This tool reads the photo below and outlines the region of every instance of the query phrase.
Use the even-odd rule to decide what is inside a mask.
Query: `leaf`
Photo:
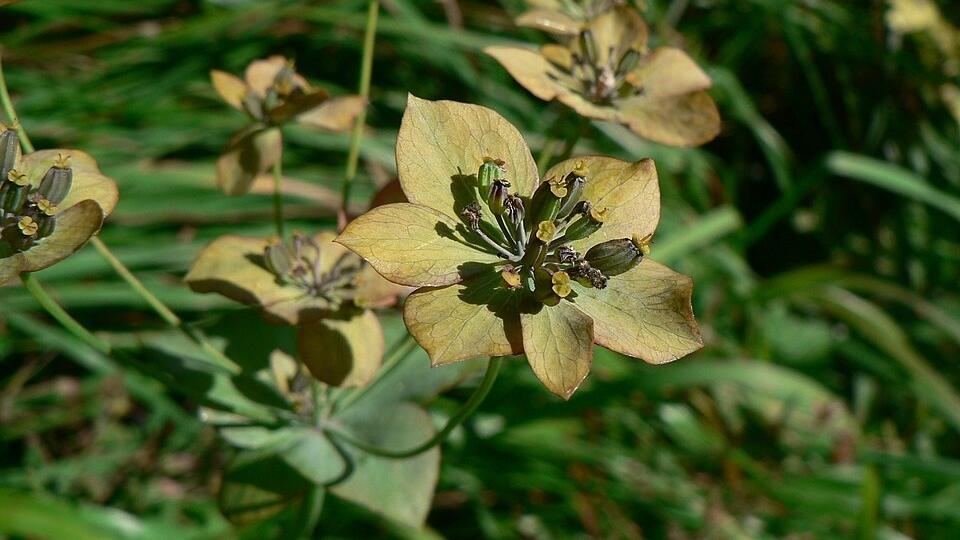
[[[564,399],[569,399],[589,373],[593,355],[592,350],[594,339],[594,321],[568,302],[562,301],[554,307],[543,306],[537,313],[520,313],[524,350],[529,364],[538,378],[550,391]]]
[[[422,526],[430,509],[439,474],[440,451],[437,446],[423,453],[408,459],[392,459],[357,453],[355,457],[356,468],[353,474],[342,483],[331,488],[331,493],[341,498],[363,506],[369,510],[406,525],[418,528]],[[431,438],[435,431],[428,413],[415,405],[404,403],[385,408],[380,414],[365,416],[363,420],[357,420],[347,428],[366,443],[390,450],[406,450]]]
[[[462,178],[476,174],[484,158],[503,159],[506,164],[507,175],[515,191],[522,195],[531,195],[538,182],[538,171],[530,151],[518,130],[499,114],[484,107],[450,101],[430,101],[421,99],[411,94],[402,121],[396,148],[399,178],[405,194],[410,202],[431,208],[458,220],[458,211],[469,201],[455,197],[456,182],[463,182]]]
[[[310,487],[310,483],[279,456],[271,452],[252,452],[248,451],[237,454],[225,476],[219,495],[222,512],[230,521],[239,525],[245,525],[262,521],[282,511],[291,504],[299,500]]]
[[[214,88],[223,100],[233,107],[239,110],[243,110],[243,100],[247,93],[247,85],[242,79],[224,71],[216,70],[210,72],[211,81]]]
[[[596,208],[607,208],[607,215],[599,231],[586,238],[571,244],[573,248],[581,251],[607,240],[625,238],[631,238],[636,235],[641,238],[654,233],[660,218],[660,192],[656,167],[652,159],[645,159],[635,163],[631,163],[612,158],[594,156],[570,159],[553,166],[544,177],[563,177],[582,163],[586,178],[582,198],[592,203]]]
[[[707,92],[702,91],[689,94],[655,100],[642,95],[624,100],[619,104],[620,112],[617,119],[642,137],[664,144],[685,147],[699,146],[713,139],[720,133],[720,117],[715,103]]]
[[[78,250],[96,233],[100,230],[104,217],[101,207],[94,200],[84,200],[57,214],[55,229],[50,235],[40,240],[32,247],[21,253],[23,263],[19,271],[26,272],[33,272],[46,268],[67,258]]]
[[[265,128],[259,126],[243,130],[232,138],[225,151],[217,160],[217,183],[226,194],[235,196],[247,193],[256,177],[268,171],[282,156],[282,136],[279,128]]]
[[[339,387],[364,386],[375,377],[381,365],[385,347],[383,334],[376,315],[370,310],[364,310],[345,319],[335,318],[326,318],[300,325],[298,329],[298,353],[301,360],[315,377],[326,384]]]
[[[300,114],[295,118],[298,123],[330,131],[345,131],[351,128],[356,118],[366,107],[366,100],[360,96],[351,95],[328,99],[319,106]]]
[[[88,153],[74,149],[49,149],[34,152],[24,156],[20,165],[20,172],[25,173],[33,186],[38,186],[46,173],[61,156],[69,157],[69,164],[73,172],[73,179],[70,191],[58,206],[61,213],[83,200],[93,200],[99,205],[105,216],[109,216],[113,211],[119,199],[119,193],[115,181],[102,174],[94,158]]]
[[[322,485],[332,483],[342,478],[347,469],[347,463],[338,450],[321,430],[310,428],[303,428],[298,430],[297,437],[290,446],[280,452],[284,461],[305,478],[317,485]]]
[[[507,46],[493,46],[483,49],[485,53],[494,58],[505,68],[516,81],[533,94],[542,100],[549,101],[561,95],[571,93],[568,89],[558,82],[559,70],[550,64],[543,54],[531,49]],[[557,56],[555,52],[550,52],[551,57]]]
[[[409,296],[404,307],[404,320],[410,333],[428,353],[434,367],[474,358],[518,354],[523,350],[516,305],[517,301],[514,293],[503,286],[502,278],[496,272],[489,272],[467,280],[463,283],[440,288],[422,288]]]
[[[521,14],[514,20],[517,26],[532,28],[554,34],[564,36],[573,35],[579,33],[583,25],[580,21],[576,20],[565,14],[555,11],[547,9],[532,9]]]
[[[606,289],[585,288],[577,286],[574,305],[593,319],[596,343],[612,350],[656,364],[673,361],[702,347],[701,335],[693,314],[691,300],[693,283],[691,279],[649,259],[646,259],[630,271],[611,278]]]
[[[834,151],[829,154],[826,160],[826,167],[835,174],[868,183],[927,204],[944,212],[956,219],[960,220],[960,199],[933,187],[921,177],[910,171],[896,165],[864,156],[842,151]]]
[[[369,262],[382,276],[396,283],[411,286],[441,286],[457,282],[484,265],[500,261],[498,257],[467,244],[456,231],[463,228],[459,223],[430,207],[407,203],[394,203],[374,208],[350,223],[335,241],[352,250]]]

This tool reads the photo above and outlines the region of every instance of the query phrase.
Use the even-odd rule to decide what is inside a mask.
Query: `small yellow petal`
[[[563,180],[558,177],[554,177],[549,180],[550,189],[554,196],[561,198],[567,196],[568,190]]]
[[[37,204],[38,209],[46,215],[50,216],[54,215],[57,211],[57,207],[47,199],[41,199]]]
[[[644,256],[648,256],[651,252],[652,234],[648,234],[641,238],[636,235],[635,234],[632,240],[633,242],[641,252]]]
[[[538,230],[536,234],[537,238],[546,243],[552,241],[556,232],[556,225],[551,221],[541,221],[538,226]]]
[[[508,286],[512,289],[517,289],[521,287],[522,283],[520,274],[512,267],[508,267],[501,271],[501,276]]]
[[[593,220],[603,224],[607,216],[608,212],[608,207],[601,207],[595,206],[590,209],[590,214]]]
[[[555,294],[560,297],[563,298],[567,297],[572,291],[570,284],[571,280],[568,274],[563,271],[556,271],[552,277],[552,289]]]
[[[26,216],[21,218],[18,222],[18,227],[24,235],[28,236],[32,236],[37,233],[39,226],[30,216]]]
[[[7,179],[17,185],[22,187],[28,185],[29,181],[26,174],[20,172],[14,169],[12,169],[8,172]]]

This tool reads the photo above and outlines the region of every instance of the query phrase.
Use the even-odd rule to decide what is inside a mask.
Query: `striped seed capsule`
[[[622,274],[634,268],[643,260],[644,254],[640,245],[632,239],[614,239],[597,245],[588,250],[584,258],[591,267],[601,272],[608,277]]]
[[[564,235],[566,241],[573,241],[582,239],[588,237],[599,230],[607,216],[608,210],[604,207],[590,207],[588,211],[582,215],[568,227]]]
[[[69,156],[58,156],[57,160],[52,167],[48,169],[40,183],[38,191],[43,197],[55,205],[60,204],[66,197],[72,186],[73,176],[73,172],[69,165]]]
[[[10,170],[7,175],[6,179],[0,187],[0,209],[10,213],[18,213],[22,208],[26,202],[30,189],[30,185],[26,175],[15,170]]]
[[[284,277],[289,273],[293,266],[294,261],[293,256],[287,246],[278,239],[265,247],[264,252],[264,261],[267,268],[269,270],[278,277]]]
[[[4,129],[0,134],[0,182],[7,177],[8,173],[15,168],[20,154],[20,147],[16,132],[10,129],[6,129],[0,126],[0,129]]]
[[[630,49],[621,57],[617,69],[617,73],[621,75],[632,72],[638,64],[641,58],[640,53],[634,49]]]
[[[534,194],[531,203],[531,224],[536,224],[545,221],[553,221],[557,216],[560,208],[561,202],[568,193],[567,187],[563,181],[555,177],[541,183]]]
[[[478,171],[477,178],[477,184],[481,200],[485,200],[490,194],[493,181],[505,179],[505,161],[501,159],[495,159],[487,157],[483,161]]]

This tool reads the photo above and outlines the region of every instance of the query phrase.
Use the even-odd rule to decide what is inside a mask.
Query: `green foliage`
[[[24,0],[0,8],[5,73],[21,118],[38,147],[83,148],[120,187],[121,201],[100,235],[163,302],[208,335],[245,369],[241,377],[217,369],[149,309],[90,247],[37,275],[72,315],[123,354],[107,357],[57,328],[21,287],[0,288],[0,536],[53,538],[296,537],[324,507],[314,537],[601,538],[952,538],[960,523],[960,393],[956,361],[960,356],[960,129],[939,91],[958,77],[944,70],[938,47],[922,34],[897,35],[884,26],[884,2],[762,0],[646,1],[652,45],[682,46],[710,75],[723,126],[717,140],[694,150],[653,144],[610,122],[586,123],[575,155],[601,154],[625,160],[655,159],[660,176],[663,212],[651,256],[694,278],[694,307],[706,348],[674,364],[652,368],[597,347],[591,377],[567,404],[543,391],[523,362],[509,360],[480,412],[451,434],[435,477],[436,451],[413,463],[342,453],[327,437],[243,426],[220,439],[203,419],[231,420],[238,413],[270,426],[286,402],[264,378],[275,342],[292,354],[295,334],[217,296],[192,294],[180,280],[203,245],[225,233],[264,238],[273,231],[271,190],[255,183],[249,196],[224,198],[215,182],[215,159],[245,120],[222,105],[208,79],[211,68],[239,74],[251,60],[279,53],[297,59],[298,71],[336,96],[357,91],[367,1],[303,2],[252,0]],[[537,156],[552,139],[564,140],[582,127],[563,111],[525,92],[483,48],[549,39],[512,23],[524,2],[393,0],[381,6],[367,123],[351,208],[358,213],[395,172],[393,149],[408,91],[427,99],[453,99],[493,108],[517,126]],[[344,429],[366,441],[401,450],[425,439],[466,400],[477,379],[470,364],[429,370],[425,352],[408,350],[394,371],[359,395],[345,392]],[[291,229],[333,229],[350,136],[285,127],[286,216]],[[357,473],[325,496],[304,478],[334,483],[342,462]],[[403,326],[394,314],[383,320],[389,352],[403,341]],[[410,528],[429,509],[426,530]],[[393,433],[376,422],[410,426]],[[383,478],[407,478],[405,489]]]

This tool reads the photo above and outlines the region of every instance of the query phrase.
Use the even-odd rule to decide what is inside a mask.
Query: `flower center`
[[[614,240],[598,244],[582,255],[567,245],[591,236],[601,228],[609,213],[606,208],[598,207],[581,198],[587,179],[583,162],[577,162],[573,170],[561,177],[552,177],[542,182],[531,198],[525,198],[516,193],[509,194],[510,182],[506,179],[507,171],[503,161],[486,157],[477,172],[475,185],[471,186],[475,199],[462,208],[460,215],[467,227],[480,240],[508,262],[501,272],[505,285],[512,289],[525,289],[543,304],[557,304],[561,299],[574,296],[570,284],[574,281],[585,287],[605,288],[609,278],[632,269],[649,253],[650,237]]]
[[[282,282],[299,288],[309,295],[338,304],[353,297],[353,291],[361,266],[360,258],[351,254],[343,254],[328,268],[324,270],[324,254],[315,240],[298,232],[293,235],[292,243],[288,245],[276,239],[266,246],[264,253],[265,266]]]
[[[607,52],[605,61],[601,61],[599,46],[593,33],[589,28],[581,31],[575,44],[571,46],[572,59],[571,74],[580,81],[584,94],[595,103],[609,103],[614,99],[642,93],[642,87],[636,86],[630,79],[630,75],[641,59],[641,52],[631,46],[611,46]]]
[[[68,194],[72,185],[73,173],[68,161],[70,156],[60,156],[57,162],[46,172],[38,187],[33,187],[26,175],[14,168],[17,164],[8,162],[10,157],[15,156],[16,152],[2,146],[20,143],[0,135],[0,170],[6,171],[5,177],[0,180],[0,258],[5,258],[17,253],[26,251],[52,233],[56,227],[58,205]],[[5,131],[1,135],[6,135],[14,131]]]

